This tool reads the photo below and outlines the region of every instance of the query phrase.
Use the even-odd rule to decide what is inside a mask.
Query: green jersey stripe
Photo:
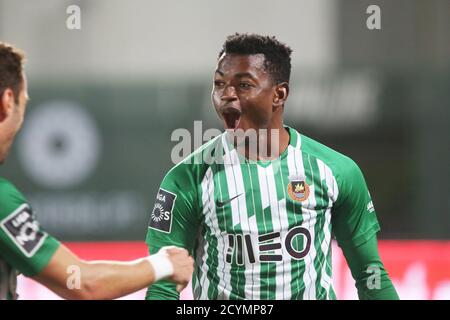
[[[252,236],[252,230],[258,230],[256,219],[254,200],[253,192],[245,192],[245,188],[244,190],[245,194],[244,194],[248,216],[248,226],[249,230],[244,231],[246,232],[243,245],[244,251],[248,254],[243,256],[246,264],[246,271],[245,269],[246,276],[250,280],[246,282],[245,291],[245,298],[253,300],[259,299],[258,294],[258,290],[255,288],[259,287],[259,279],[257,275],[260,271],[255,269],[259,266],[254,262],[257,260],[250,261],[250,255],[252,254],[254,259],[254,250],[252,244],[256,241],[256,237]],[[250,185],[252,191],[252,187],[251,174],[248,161],[241,165],[242,181],[248,185]],[[251,250],[251,254],[248,251]],[[248,276],[248,272],[250,275]]]
[[[223,234],[224,248],[220,251],[222,255],[221,263],[221,267],[219,269],[221,272],[220,278],[223,280],[224,284],[223,286],[219,287],[219,294],[217,299],[230,299],[230,293],[232,292],[231,265],[222,257],[226,257],[229,253],[228,250],[230,243],[228,235],[234,233],[233,225],[233,221],[231,216],[226,211],[226,207],[220,207],[222,208],[217,208],[219,219],[221,222],[221,231],[224,235]],[[229,199],[227,183],[225,172],[224,164],[218,164],[215,166],[216,170],[214,176],[214,181],[219,186],[219,190],[218,199]]]
[[[245,203],[243,196],[244,190],[240,194],[237,186],[239,177],[241,179],[243,178],[238,176],[236,167],[240,167],[238,158],[235,150],[228,150],[228,147],[225,143],[225,162],[224,166],[228,192],[227,198],[222,200],[235,198],[235,200],[230,202],[232,217],[232,225],[234,237],[233,238],[233,248],[235,248],[231,265],[231,277],[232,293],[229,298],[234,300],[244,297],[245,278],[242,276],[244,269],[242,266],[240,249],[242,242],[237,241],[243,239],[237,236],[238,235],[242,236],[242,230],[243,224],[248,225],[248,220],[246,213]]]
[[[268,185],[268,191],[271,198],[270,200],[271,206],[272,219],[274,230],[278,230],[280,233],[280,241],[283,243],[289,228],[285,203],[285,199],[278,195],[283,194],[279,186],[280,182],[276,182],[274,171],[274,167],[278,169],[280,166],[278,161],[274,161],[272,164],[265,168]],[[280,251],[281,251],[282,261],[276,262],[276,271],[275,280],[276,288],[275,292],[277,300],[286,299],[285,295],[290,295],[290,292],[286,294],[287,287],[284,277],[285,278],[291,277],[286,272],[287,270],[285,262],[289,263],[289,255],[283,245]],[[287,282],[291,283],[289,278]]]
[[[333,177],[331,171],[320,159],[316,159],[316,163],[319,170],[319,174],[321,181],[323,184],[323,189],[324,197],[326,194],[326,199],[323,204],[326,206],[324,214],[325,219],[323,227],[323,240],[321,244],[321,249],[323,254],[321,262],[322,264],[320,280],[320,284],[324,289],[326,293],[326,298],[329,299],[331,298],[330,293],[330,289],[332,286],[331,274],[328,274],[329,270],[331,273],[331,265],[329,265],[331,257],[331,209],[333,201],[331,197],[333,196],[332,188],[333,186]]]
[[[252,192],[252,199],[254,210],[255,215],[254,224],[256,224],[257,229],[252,229],[258,232],[252,232],[252,238],[251,236],[252,243],[258,243],[258,236],[262,235],[267,233],[268,231],[264,216],[264,211],[262,205],[261,192]],[[255,285],[254,291],[255,293],[254,298],[262,300],[263,299],[268,299],[268,292],[269,288],[268,283],[264,280],[269,271],[269,265],[266,263],[261,263],[256,255],[255,272],[257,272],[255,279],[254,277]],[[250,180],[250,184],[251,190],[257,190],[260,183],[258,173],[258,169],[256,165],[252,164],[248,164],[247,167],[249,171]]]
[[[278,226],[276,218],[277,202],[276,193],[270,189],[268,178],[268,167],[262,167],[257,164],[257,168],[260,185],[262,204],[265,222],[267,227],[266,232],[280,231],[280,227]],[[263,263],[267,263],[269,269],[266,277],[265,281],[268,285],[269,290],[268,295],[268,299],[276,299],[277,295],[277,280],[276,278],[278,266],[278,262],[261,262]],[[275,229],[275,225],[277,228]]]
[[[339,192],[337,182],[334,176],[332,171],[324,162],[317,158],[317,163],[319,168],[321,179],[325,181],[329,197],[328,200],[328,208],[326,212],[326,223],[323,230],[325,235],[324,243],[322,244],[323,250],[327,249],[326,257],[322,274],[323,280],[326,284],[327,294],[328,299],[336,299],[336,298],[332,284],[332,265],[331,258],[332,260],[331,243],[331,232],[332,228],[331,223],[331,211],[333,203],[336,201]]]
[[[241,221],[241,235],[237,238],[240,248],[237,252],[241,254],[240,262],[238,258],[238,265],[240,270],[241,278],[239,278],[241,297],[247,299],[252,296],[252,285],[254,282],[253,274],[252,270],[253,266],[248,259],[249,257],[245,254],[247,247],[244,236],[252,233],[252,227],[255,227],[255,218],[254,213],[249,211],[247,205],[250,197],[246,192],[246,180],[244,180],[244,172],[247,172],[245,163],[239,163],[238,155],[236,150],[233,150],[233,155],[237,163],[237,164],[233,166],[233,171],[236,184],[237,203],[239,208],[239,212]]]
[[[315,280],[316,294],[316,299],[326,299],[326,289],[321,284],[322,276],[321,278],[322,264],[325,259],[325,254],[322,250],[322,244],[325,234],[320,230],[323,230],[325,223],[325,213],[328,203],[327,188],[323,184],[316,161],[316,159],[308,155],[308,161],[312,175],[312,181],[315,186],[314,194],[316,201],[316,205],[315,205],[317,217],[317,222],[315,227],[314,234],[317,235],[314,244],[317,255],[314,261],[314,266],[317,276]]]
[[[218,240],[214,234],[218,234],[219,229],[214,206],[211,205],[211,199],[214,199],[214,185],[212,182],[212,170],[210,167],[207,171],[201,184],[202,190],[202,196],[203,210],[205,222],[208,227],[205,232],[203,248],[204,253],[203,258],[204,263],[202,265],[201,278],[198,284],[202,287],[201,294],[198,298],[201,299],[205,299],[209,297],[209,291],[214,291],[214,286],[211,286],[210,282],[217,273],[216,269],[220,261],[214,251],[219,250],[221,245],[224,246]],[[208,272],[211,276],[208,277]]]
[[[283,167],[286,167],[287,163],[287,157],[289,154],[289,149],[287,155],[281,158],[280,161],[274,161],[273,166],[273,171],[274,179],[276,184],[277,194],[279,206],[279,211],[282,224],[281,238],[281,242],[284,243],[289,230],[291,226],[287,206],[286,190],[287,186],[284,182],[283,175]],[[283,299],[290,299],[292,296],[291,281],[292,277],[291,273],[292,265],[292,259],[284,246],[283,249],[283,275],[282,279],[283,285]]]
[[[211,272],[210,264],[211,258],[208,254],[208,249],[209,243],[206,239],[206,232],[205,228],[201,233],[201,235],[197,241],[195,261],[197,266],[200,266],[194,270],[193,283],[192,282],[193,290],[193,295],[199,299],[206,299],[205,291],[206,293],[210,287],[210,283],[207,274]],[[212,274],[209,275],[212,276]]]
[[[291,272],[293,279],[296,279],[295,284],[291,281],[291,286],[293,289],[293,294],[292,299],[298,300],[302,297],[305,291],[305,286],[303,280],[303,275],[305,268],[305,258],[300,260],[293,260],[294,264],[292,268],[296,272]],[[298,164],[300,159],[297,160],[299,153],[298,151],[300,146],[300,139],[298,139],[296,148],[290,147],[292,150],[289,154],[288,159],[288,163],[289,177],[298,176],[299,174]],[[296,226],[303,225],[303,215],[302,206],[292,202],[292,210]],[[300,241],[299,237],[295,237],[295,246],[297,250],[301,250],[304,244],[304,241]]]
[[[315,281],[317,273],[314,267],[314,260],[316,256],[316,252],[314,244],[316,239],[314,229],[315,231],[315,225],[317,221],[317,214],[314,209],[316,204],[315,193],[315,186],[312,180],[312,172],[311,172],[308,160],[308,154],[304,154],[302,150],[296,150],[298,156],[297,160],[300,164],[300,170],[299,174],[305,178],[308,185],[309,185],[310,191],[309,197],[303,202],[302,211],[305,216],[304,223],[305,228],[307,228],[311,237],[311,242],[309,254],[305,258],[305,271],[303,276],[303,280],[306,288],[305,290],[303,299],[309,300],[316,299],[316,294]]]

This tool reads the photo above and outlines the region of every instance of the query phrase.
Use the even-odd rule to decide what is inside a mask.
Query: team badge
[[[310,192],[309,187],[305,180],[307,179],[304,177],[294,176],[289,178],[290,181],[288,185],[288,193],[291,198],[296,201],[300,202],[305,201],[308,197]]]
[[[39,224],[34,218],[31,208],[27,204],[23,204],[3,220],[0,222],[0,226],[3,230],[23,253],[28,257],[32,257],[39,249],[43,244],[47,234],[41,230]]]
[[[154,207],[150,215],[149,228],[150,228],[167,233],[171,233],[172,219],[172,212],[175,202],[177,195],[161,188],[160,188],[158,192]]]

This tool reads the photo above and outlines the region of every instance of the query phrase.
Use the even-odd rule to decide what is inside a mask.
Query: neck
[[[265,128],[251,129],[239,132],[234,132],[232,135],[235,147],[240,154],[244,155],[247,159],[255,161],[267,161],[276,159],[285,151],[289,144],[290,135],[280,120],[278,125]]]

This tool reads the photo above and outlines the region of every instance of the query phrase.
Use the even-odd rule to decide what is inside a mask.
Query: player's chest
[[[213,187],[208,190],[208,197],[204,197],[204,203],[214,215],[219,226],[228,232],[238,231],[251,232],[257,230],[260,235],[263,231],[284,230],[307,224],[313,224],[318,219],[324,219],[326,213],[330,211],[332,203],[326,182],[321,179],[319,175],[307,174],[291,174],[280,169],[276,171],[273,167],[265,170],[251,168],[246,172],[242,167],[240,171],[235,169],[231,172],[223,170],[214,175]]]

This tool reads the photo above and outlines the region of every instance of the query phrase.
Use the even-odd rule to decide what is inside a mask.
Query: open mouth
[[[223,118],[226,124],[226,129],[235,129],[238,127],[241,117],[241,111],[235,108],[230,107],[230,108],[225,109],[222,113]]]

